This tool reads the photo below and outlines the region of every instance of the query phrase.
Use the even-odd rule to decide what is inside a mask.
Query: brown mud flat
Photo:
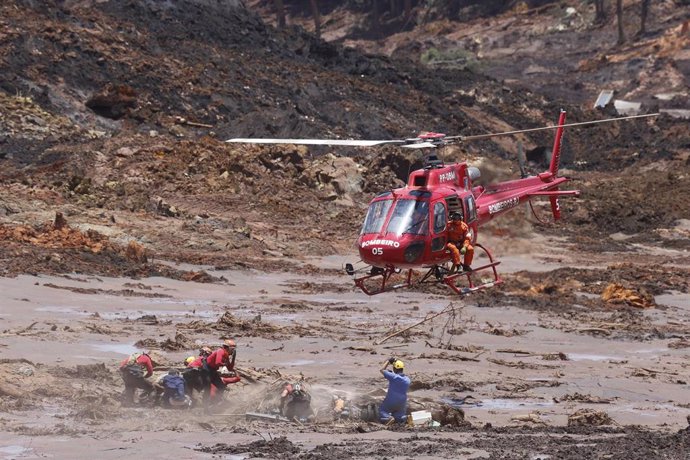
[[[72,275],[65,277],[23,275],[0,279],[6,297],[1,313],[4,331],[0,332],[2,409],[0,440],[29,456],[55,452],[58,457],[76,452],[61,440],[75,440],[84,456],[102,452],[162,458],[161,448],[197,459],[224,456],[286,458],[369,458],[373,456],[436,458],[520,458],[550,455],[554,458],[597,458],[608,455],[644,456],[654,452],[661,458],[680,458],[688,447],[687,420],[690,410],[685,374],[690,303],[686,289],[660,285],[648,309],[604,301],[603,291],[612,279],[627,284],[630,291],[645,289],[647,278],[627,279],[627,264],[610,272],[568,271],[505,273],[506,286],[462,299],[444,293],[429,294],[412,290],[368,297],[346,285],[341,276],[327,274],[333,259],[323,260],[324,273],[310,277],[310,284],[323,288],[293,289],[302,282],[300,273],[267,273],[209,269],[209,275],[229,282],[201,283],[163,278],[130,279]],[[199,406],[188,411],[119,407],[121,381],[116,369],[120,359],[141,347],[155,350],[157,369],[175,367],[202,345],[214,346],[225,337],[235,337],[240,345],[238,358],[244,381],[231,387],[208,415]],[[406,361],[413,383],[410,394],[411,410],[456,404],[460,415],[438,429],[387,427],[358,421],[334,421],[328,407],[333,394],[345,394],[352,398],[382,398],[384,385],[377,368],[392,354]],[[303,378],[311,391],[320,416],[315,424],[270,423],[245,420],[243,414],[266,406],[280,381]],[[450,305],[456,310],[378,345],[382,338]],[[522,268],[536,266],[560,253],[538,254],[524,255]],[[544,289],[551,279],[562,279],[558,289]],[[148,296],[119,295],[125,288]],[[586,454],[576,451],[575,446],[587,446]],[[522,285],[535,279],[534,290]],[[539,297],[538,309],[528,299]]]
[[[617,458],[644,459],[649,458],[678,459],[686,457],[690,448],[690,435],[685,429],[675,433],[665,434],[634,427],[602,430],[590,429],[552,429],[508,428],[498,429],[487,427],[468,431],[456,430],[451,433],[445,430],[429,433],[417,429],[417,436],[393,440],[363,440],[328,443],[322,444],[312,449],[306,449],[282,436],[268,440],[261,439],[247,444],[232,445],[221,443],[196,449],[202,452],[218,455],[244,455],[248,458],[304,459],[317,460],[360,458],[481,458],[495,459],[516,458],[537,458],[582,459]],[[460,438],[469,437],[471,441],[452,438],[453,434]]]

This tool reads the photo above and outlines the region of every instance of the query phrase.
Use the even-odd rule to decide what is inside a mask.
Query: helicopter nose
[[[404,252],[404,258],[407,263],[414,263],[423,255],[425,245],[424,242],[414,242],[407,247]]]

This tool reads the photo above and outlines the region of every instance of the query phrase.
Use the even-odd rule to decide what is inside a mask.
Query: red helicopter
[[[500,262],[495,260],[489,250],[477,242],[478,229],[483,224],[533,198],[544,197],[549,199],[554,220],[560,219],[559,197],[580,195],[578,190],[559,190],[570,179],[558,175],[562,135],[565,127],[652,116],[656,114],[565,124],[566,111],[561,111],[558,125],[500,133],[472,136],[448,136],[438,133],[426,133],[410,139],[396,140],[261,139],[241,138],[231,139],[225,142],[320,145],[361,146],[397,145],[404,148],[433,148],[456,142],[549,129],[557,129],[548,169],[536,175],[526,176],[521,163],[522,178],[484,186],[472,184],[480,177],[480,170],[463,162],[446,165],[434,155],[428,156],[424,168],[411,172],[406,186],[379,194],[370,203],[357,243],[361,261],[368,266],[356,271],[352,264],[346,264],[345,269],[349,275],[365,272],[362,276],[356,276],[353,281],[365,294],[372,295],[413,285],[413,269],[422,268],[428,270],[419,282],[433,281],[443,283],[460,295],[497,285],[502,282],[496,267]],[[457,212],[468,227],[471,244],[483,253],[487,262],[473,268],[465,267],[459,272],[449,269],[451,257],[447,247],[449,220]],[[394,275],[402,273],[402,280],[393,279]],[[466,286],[457,286],[465,278]]]

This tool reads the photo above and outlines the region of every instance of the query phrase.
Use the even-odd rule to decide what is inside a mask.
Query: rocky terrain
[[[681,0],[652,2],[645,34],[637,34],[638,2],[624,1],[626,43],[616,45],[615,14],[597,25],[590,2],[514,2],[493,12],[465,6],[451,16],[417,1],[404,25],[393,16],[377,34],[371,35],[371,10],[354,2],[322,2],[321,38],[315,38],[308,2],[288,2],[288,26],[277,30],[272,1],[12,1],[0,3],[0,367],[0,453],[8,458],[95,456],[169,456],[170,452],[187,457],[332,458],[386,456],[390,458],[683,458],[687,450],[687,364],[690,262],[690,125],[684,115],[690,108],[690,13]],[[421,155],[385,147],[377,150],[236,145],[222,142],[231,137],[404,138],[428,130],[463,136],[553,125],[562,107],[572,123],[618,116],[614,108],[592,109],[600,90],[613,89],[617,100],[641,103],[640,113],[661,112],[658,117],[568,128],[565,134],[563,172],[582,193],[579,199],[563,200],[563,221],[543,225],[519,210],[482,228],[481,239],[503,261],[504,285],[459,300],[439,285],[368,298],[341,271],[343,263],[356,259],[354,245],[368,201],[377,193],[403,184],[410,170],[423,164]],[[276,379],[301,373],[325,398],[338,389],[360,395],[382,386],[376,369],[392,353],[409,363],[418,386],[411,394],[421,406],[470,394],[484,404],[464,407],[464,419],[439,429],[388,429],[376,425],[328,420],[311,426],[264,424],[237,416],[254,407]],[[245,379],[211,415],[118,407],[121,383],[115,369],[126,353],[143,348],[159,350],[163,368],[226,336],[238,336]],[[554,134],[545,131],[454,145],[438,152],[446,162],[465,160],[481,168],[485,182],[516,177],[518,142],[525,146],[530,171],[542,171]],[[376,341],[451,304],[460,309],[382,345]]]

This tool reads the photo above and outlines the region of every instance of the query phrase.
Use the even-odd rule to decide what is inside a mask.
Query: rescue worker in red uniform
[[[148,353],[134,353],[121,362],[119,369],[125,385],[125,389],[122,395],[122,405],[134,405],[135,392],[137,388],[141,389],[145,391],[146,396],[151,396],[155,391],[154,384],[147,380],[153,373],[153,363]]]
[[[236,350],[236,342],[232,339],[228,339],[224,341],[223,345],[208,356],[202,359],[201,376],[204,389],[203,393],[203,397],[205,409],[207,409],[211,398],[212,386],[214,386],[221,391],[225,390],[226,384],[219,373],[219,369],[224,366],[230,370],[234,369]]]
[[[451,273],[456,273],[461,266],[463,271],[471,271],[471,265],[474,253],[474,249],[471,243],[471,236],[469,231],[469,227],[462,219],[462,214],[455,212],[450,216],[451,220],[448,226],[448,242],[446,247],[451,253],[453,265],[451,268]],[[464,259],[461,265],[461,255],[464,255]]]
[[[189,356],[184,362],[186,368],[182,373],[186,383],[187,392],[191,396],[194,389],[202,394],[206,387],[204,378],[202,375],[202,371],[204,359],[211,355],[213,352],[209,347],[203,347],[200,351],[199,356]],[[232,357],[229,362],[225,365],[230,371],[234,371],[234,366],[236,351],[236,347],[231,347],[229,343],[228,348],[228,355],[232,348]],[[238,382],[242,379],[237,375],[231,376],[225,376],[221,375],[220,378],[225,385]],[[211,384],[210,396],[212,400],[215,397],[217,388],[215,384]]]

